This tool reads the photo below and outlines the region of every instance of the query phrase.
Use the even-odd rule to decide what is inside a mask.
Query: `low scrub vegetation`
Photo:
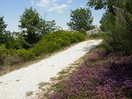
[[[71,45],[73,43],[79,42],[84,40],[85,38],[85,34],[77,32],[72,32],[60,31],[56,31],[58,32],[50,33],[48,34],[43,37],[31,50],[34,51],[32,52],[36,54],[34,55],[40,55],[42,53],[49,53],[59,49],[63,47]]]
[[[87,34],[87,38],[90,39],[102,39],[106,37],[108,35],[104,32],[97,32],[99,33],[95,33]]]
[[[88,56],[88,57],[83,64],[82,64],[77,72],[72,74],[68,80],[64,80],[62,81],[58,84],[57,85],[54,92],[51,94],[49,98],[52,99],[131,99],[132,97],[132,81],[131,77],[132,73],[132,55],[126,56],[118,56],[108,55],[105,53],[100,51],[96,51]]]
[[[64,47],[71,45],[71,44],[85,40],[85,34],[79,32],[75,32],[59,31],[55,31],[57,32],[49,33],[47,34],[42,37],[41,40],[32,47],[29,49],[23,49],[25,48],[17,49],[7,49],[5,45],[4,44],[0,46],[0,66],[11,65],[19,63],[25,62],[29,60],[31,60],[38,56],[42,54],[46,54],[51,53]]]

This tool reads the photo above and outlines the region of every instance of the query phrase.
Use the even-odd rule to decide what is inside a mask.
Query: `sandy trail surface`
[[[85,55],[89,50],[93,48],[100,43],[101,43],[102,40],[88,40],[90,41],[85,41],[77,44],[73,46],[72,47],[65,50],[47,58],[42,60],[41,61],[31,65],[27,66],[27,67],[16,70],[2,76],[0,76],[0,99],[26,99],[26,93],[30,91],[32,91],[34,92],[38,90],[38,84],[42,82],[49,82],[50,80],[50,78],[55,77],[57,74],[59,72],[67,67],[71,64],[73,63],[81,57]]]

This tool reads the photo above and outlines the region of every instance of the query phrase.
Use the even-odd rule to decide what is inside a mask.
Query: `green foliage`
[[[91,29],[92,27],[93,29],[92,23],[93,19],[91,13],[91,11],[87,8],[81,8],[83,7],[79,8],[73,11],[71,11],[71,15],[69,16],[71,16],[71,20],[68,24],[69,27],[74,30],[81,31],[81,32],[84,31],[84,32]]]
[[[0,43],[3,44],[7,44],[5,43],[10,42],[11,39],[13,39],[10,32],[9,31],[5,31],[5,33],[0,35]]]
[[[101,22],[101,29],[107,33],[107,37],[104,38],[104,40],[106,45],[105,47],[110,51],[119,53],[124,54],[132,53],[132,35],[131,30],[132,32],[132,8],[129,6],[132,6],[132,0],[116,0],[116,3],[115,0],[90,0],[88,3],[88,5],[95,8],[95,9],[99,9],[103,8],[106,9],[106,13],[103,16],[100,22]]]
[[[85,35],[81,33],[77,32],[73,33],[74,32],[58,31],[57,32],[51,33],[49,33],[42,37],[42,39],[33,47],[29,49],[23,49],[23,41],[22,41],[19,39],[15,39],[9,40],[11,41],[5,44],[7,45],[1,45],[0,48],[0,65],[11,65],[19,63],[28,61],[29,60],[33,59],[37,56],[42,55],[40,54],[45,54],[53,52],[57,50],[66,46],[68,46],[72,44],[72,43],[79,42],[85,39]],[[7,47],[8,49],[5,48]]]
[[[34,58],[34,52],[33,54],[32,50],[19,49],[18,51],[17,49],[17,55],[23,59],[23,61],[27,61]]]
[[[25,31],[25,39],[28,43],[32,44],[36,43],[39,39],[39,34],[36,33],[36,31],[37,31],[40,20],[40,19],[39,15],[37,11],[31,7],[32,8],[26,9],[25,10],[25,11],[21,17],[20,19],[20,23],[19,27],[24,30],[22,31]]]
[[[6,33],[5,35],[6,31],[5,29],[7,25],[5,23],[3,19],[5,17],[0,17],[0,43],[5,43],[6,41],[6,35],[5,37]]]
[[[3,34],[5,31],[6,26],[7,26],[4,21],[3,18],[5,17],[0,17],[0,34]]]
[[[9,49],[11,50],[6,49],[6,53],[3,59],[2,58],[3,62],[4,67],[5,66],[9,66],[17,64],[23,61],[21,59],[18,55],[17,57],[16,50]]]
[[[115,14],[115,6],[117,5],[117,2],[115,2],[115,0],[89,0],[89,2],[87,4],[89,6],[96,9],[97,11],[98,9],[106,9],[107,11],[112,13]],[[118,0],[120,2],[124,1],[124,0]],[[116,0],[117,1],[117,0]]]
[[[10,40],[5,43],[7,49],[19,49],[23,48],[23,43],[20,39],[16,39],[12,38]]]
[[[77,32],[73,34],[75,41],[73,42],[79,42],[85,40],[85,36],[87,36],[83,33]]]
[[[87,38],[94,39],[101,39],[106,37],[107,35],[107,33],[103,32],[98,32],[100,33],[95,33],[89,34],[88,33]]]
[[[36,9],[33,9],[32,7],[28,9],[25,9],[25,11],[21,17],[20,19],[20,23],[19,27],[23,30],[23,36],[25,41],[29,44],[33,45],[40,40],[41,36],[42,36],[50,32],[52,32],[56,30],[56,24],[54,20],[52,21],[47,21],[43,19],[39,16],[39,14]]]
[[[77,32],[73,33],[73,32],[60,31],[56,31],[58,32],[50,33],[48,34],[43,37],[32,49],[33,53],[35,53],[36,57],[37,56],[43,53],[46,54],[44,53],[49,53],[59,49],[63,47],[68,46],[73,43],[78,42],[79,42],[85,39],[85,34],[84,34]]]
[[[113,28],[115,25],[115,18],[112,13],[108,13],[108,12],[104,14],[100,22],[101,24],[100,29],[101,27],[101,30],[105,32],[105,31],[109,31],[113,30]]]
[[[40,34],[42,36],[48,33],[54,32],[55,31],[57,27],[56,28],[56,24],[54,20],[52,21],[46,21],[41,18],[40,21],[40,22],[38,26],[38,30],[35,32],[39,32],[37,33]]]
[[[54,19],[53,21],[47,21],[42,19],[37,11],[31,7],[32,8],[26,9],[25,10],[25,11],[20,18],[20,24],[19,26],[22,30],[22,32],[18,33],[15,34],[5,30],[6,26],[7,26],[3,20],[3,17],[0,17],[0,66],[13,65],[18,63],[25,62],[34,58],[42,54],[52,53],[53,52],[59,49],[70,45],[73,43],[79,42],[84,40],[86,35],[83,33],[76,32],[60,31],[56,31],[57,29]],[[82,13],[89,14],[81,17],[86,17],[86,16],[92,19],[90,10],[86,9],[83,11],[83,8],[79,8],[84,12]],[[87,22],[87,23],[91,24],[92,20],[88,19],[90,20],[86,20]],[[79,30],[84,32],[82,28]],[[80,23],[81,25],[83,24],[81,23]],[[55,31],[57,32],[54,32]]]
[[[3,65],[4,63],[4,61],[3,60],[6,55],[6,49],[5,45],[0,45],[0,65]]]
[[[7,47],[3,44],[1,45],[0,46],[0,66],[8,66],[20,63],[21,62],[22,62],[21,56],[20,58],[16,53],[16,50],[9,49],[11,50],[5,48]]]

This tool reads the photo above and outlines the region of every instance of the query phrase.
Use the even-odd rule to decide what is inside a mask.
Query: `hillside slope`
[[[30,91],[37,91],[38,89],[38,84],[42,82],[49,82],[51,77],[52,77],[56,76],[58,72],[59,72],[67,67],[75,61],[79,59],[79,58],[83,56],[91,49],[100,43],[103,40],[88,40],[90,41],[85,41],[77,44],[74,46],[59,53],[52,56],[37,63],[31,65],[27,67],[17,70],[14,71],[5,75],[0,77],[0,99],[25,99],[26,97],[26,93]]]

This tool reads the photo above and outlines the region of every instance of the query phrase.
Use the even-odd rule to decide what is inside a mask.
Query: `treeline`
[[[42,18],[36,10],[31,7],[32,8],[26,9],[25,10],[25,11],[20,18],[20,23],[19,27],[22,31],[20,32],[12,33],[8,31],[6,31],[6,29],[7,23],[6,25],[3,19],[3,17],[0,17],[0,43],[4,43],[6,46],[6,48],[11,49],[18,49],[23,48],[27,49],[31,47],[37,42],[41,39],[42,36],[50,32],[54,32],[59,27],[57,27],[55,22],[54,20],[52,21],[47,21],[43,19]]]
[[[73,11],[71,11],[71,20],[68,24],[69,28],[73,31],[65,31],[60,27],[56,26],[56,24],[54,20],[50,21],[44,20],[39,14],[36,9],[33,9],[32,7],[28,9],[25,9],[24,13],[21,15],[20,20],[20,25],[17,27],[19,27],[21,31],[19,32],[15,32],[11,33],[10,31],[6,31],[7,24],[4,21],[4,17],[0,17],[0,66],[9,65],[14,65],[14,64],[26,62],[26,61],[31,60],[38,56],[42,54],[45,54],[53,52],[63,47],[68,46],[73,43],[79,42],[85,39],[86,35],[85,34],[86,31],[91,29],[95,27],[92,24],[93,18],[90,10],[86,8],[79,8]]]

